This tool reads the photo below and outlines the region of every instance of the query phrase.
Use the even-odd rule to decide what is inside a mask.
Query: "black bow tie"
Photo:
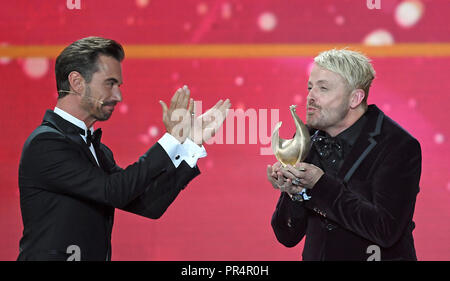
[[[336,138],[318,135],[317,135],[312,138],[313,143],[321,158],[328,159],[333,152],[336,152],[337,156],[341,159],[343,158],[343,152],[342,145],[338,139]]]
[[[98,147],[100,143],[102,134],[102,132],[100,128],[96,129],[93,134],[91,134],[91,130],[86,130],[86,142],[89,147],[92,143],[94,146],[94,147]]]

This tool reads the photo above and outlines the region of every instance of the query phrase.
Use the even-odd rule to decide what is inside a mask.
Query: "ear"
[[[350,107],[353,109],[357,108],[362,102],[365,96],[365,94],[364,90],[360,89],[354,89],[351,94]]]
[[[83,93],[85,88],[85,81],[81,74],[80,73],[76,71],[73,71],[69,73],[68,78],[69,83],[71,88],[77,93]]]

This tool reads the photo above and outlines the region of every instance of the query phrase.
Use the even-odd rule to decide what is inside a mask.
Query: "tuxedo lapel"
[[[370,105],[368,111],[368,120],[360,135],[354,145],[353,148],[348,156],[345,160],[337,176],[345,181],[343,182],[348,182],[362,162],[364,160],[377,144],[375,137],[380,134],[381,130],[382,123],[384,118],[383,112],[378,109],[375,105]]]
[[[84,140],[82,138],[79,134],[77,135],[67,135],[72,141],[80,146],[82,150],[92,163],[98,166],[98,165],[91,151]]]
[[[100,144],[98,148],[96,147],[95,149],[98,161],[100,166],[105,172],[110,173],[111,167],[114,166],[114,163],[107,158],[104,151],[103,150],[102,144]]]
[[[58,115],[51,110],[47,110],[44,116],[42,125],[50,126],[54,128],[63,134],[67,137],[78,146],[93,164],[98,165],[92,153],[86,143],[80,135],[86,133],[83,129],[78,127],[70,122],[69,122]]]

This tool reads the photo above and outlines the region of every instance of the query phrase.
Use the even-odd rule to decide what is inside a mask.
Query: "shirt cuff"
[[[195,167],[198,159],[201,158],[206,157],[206,151],[203,146],[199,146],[193,142],[189,138],[182,144],[174,137],[168,133],[165,133],[158,141],[158,142],[166,152],[176,168],[180,165],[184,159],[191,168]]]
[[[199,158],[202,158],[207,156],[206,150],[205,149],[203,145],[200,146],[198,145],[188,138],[187,138],[183,144],[182,145],[183,148],[185,153],[183,155],[185,160],[192,169],[196,164]]]
[[[169,157],[173,163],[175,167],[178,167],[181,163],[183,159],[182,159],[180,154],[180,150],[182,147],[180,142],[174,137],[168,133],[165,133],[158,141],[158,142],[166,152]]]

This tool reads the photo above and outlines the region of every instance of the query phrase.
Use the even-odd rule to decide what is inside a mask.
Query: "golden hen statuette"
[[[293,139],[283,139],[279,137],[279,129],[283,123],[281,121],[276,125],[271,138],[271,144],[272,150],[275,156],[280,163],[284,166],[288,165],[288,164],[293,166],[299,162],[303,161],[309,153],[311,145],[310,136],[309,132],[305,124],[301,120],[296,113],[296,105],[291,105],[290,108],[291,114],[294,120],[296,128],[296,132]]]

